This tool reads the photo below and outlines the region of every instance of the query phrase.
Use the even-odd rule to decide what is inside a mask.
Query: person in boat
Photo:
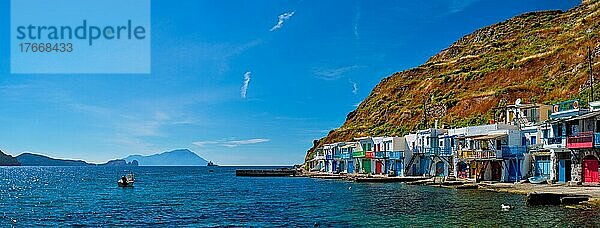
[[[122,176],[122,178],[121,179],[123,184],[126,185],[128,184],[128,180],[127,180],[126,176]]]

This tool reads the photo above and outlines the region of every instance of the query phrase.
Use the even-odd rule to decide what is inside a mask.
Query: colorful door
[[[509,168],[508,171],[508,177],[509,181],[517,181],[521,179],[521,169],[520,160],[518,159],[511,159],[509,160],[508,161]]]
[[[362,161],[363,165],[362,163],[363,171],[365,173],[371,173],[371,163],[370,159],[363,159]]]
[[[429,175],[430,161],[428,158],[422,157],[420,160],[420,175],[425,174]]]
[[[588,183],[597,183],[598,181],[598,161],[595,157],[591,156],[589,156],[583,159],[583,182]]]
[[[566,160],[559,160],[558,163],[558,182],[564,183],[568,181],[570,181],[570,161]]]
[[[381,174],[382,172],[382,162],[380,161],[376,161],[376,172],[377,174]]]
[[[536,160],[535,163],[535,176],[546,176],[546,177],[550,176],[550,160]]]
[[[436,176],[444,176],[444,163],[440,161],[436,163]]]
[[[354,173],[354,162],[352,161],[348,161],[348,173]]]

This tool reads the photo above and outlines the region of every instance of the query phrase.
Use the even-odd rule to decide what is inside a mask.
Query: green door
[[[369,159],[363,159],[362,162],[363,172],[366,173],[371,173],[371,160]]]

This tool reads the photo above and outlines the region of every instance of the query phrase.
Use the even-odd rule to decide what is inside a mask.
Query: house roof
[[[481,136],[473,137],[473,139],[478,140],[495,139],[503,137],[509,135],[506,133],[495,133],[497,134],[493,134],[485,135]]]
[[[600,115],[600,111],[595,111],[593,112],[587,113],[573,118],[568,120],[578,120],[590,118],[595,117]]]

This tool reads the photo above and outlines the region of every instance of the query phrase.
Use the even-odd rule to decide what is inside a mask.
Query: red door
[[[585,183],[597,183],[599,178],[598,171],[598,160],[594,157],[587,157],[583,159],[583,179]]]
[[[382,172],[382,162],[380,161],[376,161],[376,173],[381,174]]]

